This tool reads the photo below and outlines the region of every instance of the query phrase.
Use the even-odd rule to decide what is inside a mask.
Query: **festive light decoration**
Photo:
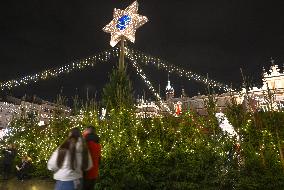
[[[0,82],[0,90],[10,89],[21,85],[26,85],[32,83],[38,82],[40,80],[44,80],[56,77],[62,74],[66,73],[66,74],[71,72],[77,70],[83,69],[87,67],[92,67],[97,63],[101,62],[105,62],[109,60],[113,57],[117,57],[119,52],[117,48],[114,48],[114,49],[106,51],[103,52],[77,61],[75,61],[69,64],[61,66],[61,67],[53,69],[49,69],[35,74],[29,75],[26,76],[18,79],[9,80],[4,82]]]
[[[180,115],[182,112],[182,102],[178,101],[175,105],[174,103],[175,108],[175,112],[176,116]]]
[[[111,33],[111,39],[110,44],[113,48],[122,38],[123,37],[125,37],[133,43],[134,43],[135,39],[135,35],[136,29],[143,25],[144,24],[148,21],[147,17],[137,14],[138,10],[138,2],[136,1],[133,3],[124,10],[116,9],[114,9],[113,20],[107,25],[103,28],[103,32]]]
[[[126,51],[126,54],[129,59],[130,59],[133,66],[136,70],[138,75],[142,78],[144,82],[148,87],[149,89],[157,99],[161,106],[166,108],[166,111],[169,112],[170,112],[170,111],[169,107],[165,104],[163,102],[161,98],[154,88],[150,81],[147,78],[144,72],[143,71],[136,62],[135,58],[134,60],[132,53],[131,55],[131,52]]]
[[[129,53],[130,51],[133,56],[134,54],[134,60],[141,62],[145,64],[151,63],[155,66],[159,68],[161,68],[171,73],[175,73],[179,75],[181,77],[185,77],[189,79],[193,79],[193,80],[207,84],[211,87],[217,88],[221,90],[228,91],[233,91],[235,90],[229,87],[229,86],[213,80],[195,73],[191,71],[187,71],[174,65],[167,63],[167,62],[153,56],[145,54],[139,51],[131,49],[128,49]]]
[[[36,170],[45,172],[46,168],[46,163],[54,149],[58,147],[62,142],[70,129],[75,126],[83,129],[84,122],[91,123],[95,126],[98,134],[101,138],[102,150],[102,162],[103,166],[100,170],[104,177],[109,175],[110,171],[119,169],[123,170],[126,164],[129,170],[129,163],[133,164],[136,168],[143,169],[145,165],[150,166],[155,166],[156,170],[150,170],[160,175],[159,167],[162,171],[165,165],[168,171],[175,170],[181,164],[180,170],[186,172],[190,169],[195,168],[198,176],[204,175],[204,170],[199,169],[201,166],[205,168],[206,172],[212,172],[216,173],[220,172],[220,168],[226,168],[226,171],[219,177],[214,175],[214,181],[230,176],[231,172],[238,172],[240,167],[254,170],[249,161],[253,161],[255,165],[261,166],[263,160],[269,163],[264,169],[270,171],[282,171],[280,155],[276,141],[276,136],[271,126],[262,126],[266,128],[260,129],[254,126],[253,121],[254,115],[250,115],[249,119],[241,126],[240,131],[242,138],[240,138],[240,144],[236,144],[234,139],[221,132],[215,135],[204,133],[197,126],[207,127],[212,130],[211,125],[207,123],[207,118],[198,116],[189,112],[182,114],[180,118],[171,117],[142,120],[135,117],[135,113],[128,110],[112,113],[104,120],[99,121],[99,115],[97,111],[87,111],[81,110],[78,116],[53,118],[51,124],[46,127],[40,127],[37,122],[31,123],[29,119],[23,118],[14,122],[10,129],[9,135],[10,141],[4,141],[16,143],[18,156],[28,154],[33,158],[33,163]],[[140,170],[138,175],[147,178],[148,171]],[[263,152],[268,153],[269,156],[263,157]],[[252,148],[244,150],[247,145]],[[283,172],[275,172],[277,173],[283,176]],[[248,131],[242,130],[248,126]],[[171,161],[174,157],[175,164]],[[107,184],[113,184],[109,180]],[[183,179],[185,183],[188,179]],[[279,113],[274,111],[272,114]],[[128,127],[124,126],[126,122]],[[125,170],[127,174],[130,171]]]
[[[134,111],[124,110],[110,112],[110,115],[99,123],[99,116],[97,111],[80,110],[80,114],[73,116],[59,115],[50,118],[51,122],[44,128],[37,122],[39,118],[14,118],[11,127],[5,142],[16,142],[20,154],[31,154],[35,160],[35,166],[39,169],[46,169],[46,163],[54,149],[63,141],[71,127],[77,126],[82,129],[84,124],[91,124],[95,126],[103,144],[102,155],[102,162],[105,166],[101,168],[102,176],[99,182],[103,189],[105,184],[112,185],[113,179],[126,178],[131,174],[134,178],[138,184],[142,182],[158,183],[160,181],[168,186],[168,178],[175,182],[173,187],[184,187],[191,185],[198,187],[211,187],[219,181],[233,183],[233,186],[238,186],[239,178],[247,174],[237,173],[240,169],[235,167],[235,158],[240,155],[248,160],[241,169],[254,169],[250,164],[252,160],[258,164],[258,159],[251,158],[253,153],[262,160],[262,151],[271,144],[268,160],[277,155],[276,162],[284,162],[276,148],[273,137],[273,129],[270,125],[274,122],[268,122],[267,130],[259,129],[252,124],[253,114],[247,120],[247,124],[240,126],[242,136],[241,143],[248,145],[250,152],[240,150],[234,151],[234,141],[225,134],[221,133],[215,134],[203,134],[199,127],[206,126],[209,130],[213,130],[216,124],[211,118],[201,117],[187,113],[178,118],[151,119],[149,122],[136,118]],[[225,85],[172,65],[167,64],[160,60],[128,49],[126,55],[139,75],[162,105],[161,98],[138,64],[139,60],[144,64],[149,62],[168,71],[209,85],[224,90],[232,90]],[[53,70],[49,70],[6,83],[0,83],[1,89],[11,87],[57,76],[63,73],[67,73],[76,69],[81,69],[87,66],[92,66],[97,60],[97,56],[92,59],[87,59]],[[120,31],[127,31],[133,24],[134,17],[127,12],[137,13],[139,3],[135,2],[124,11],[115,9],[115,18],[112,24]],[[103,55],[104,59],[98,61],[108,61],[112,54],[118,56],[118,50],[116,49]],[[111,33],[114,46],[121,38],[122,33],[116,34]],[[134,42],[134,33],[138,27],[134,24],[137,28],[132,28],[133,36],[123,35]],[[275,163],[271,162],[267,165],[275,171]],[[119,184],[127,185],[128,180],[120,180]],[[199,178],[204,178],[206,183],[202,180],[201,185],[197,186]],[[183,175],[189,171],[196,171],[189,175]],[[157,176],[163,176],[162,179],[152,179]],[[150,187],[160,187],[152,184],[146,184]],[[278,142],[281,151],[281,144],[284,140]],[[232,172],[239,175],[233,175],[233,180],[231,180]],[[261,167],[257,167],[257,172],[261,171]],[[256,141],[261,142],[261,146],[257,145]],[[181,113],[179,107],[176,113]],[[194,179],[194,184],[189,180]],[[238,116],[238,120],[244,119]],[[149,172],[155,172],[153,176]],[[270,169],[265,166],[265,170]],[[122,169],[119,173],[117,169]],[[107,183],[102,180],[107,179]]]
[[[147,78],[144,72],[143,71],[136,62],[133,58],[134,57],[130,54],[128,54],[128,58],[130,59],[133,66],[136,70],[138,75],[142,78],[145,83],[149,88],[149,89],[157,99],[159,102],[161,99],[161,98],[157,92],[155,90],[153,86],[149,80]]]
[[[0,90],[2,91],[6,89],[9,89],[23,85],[28,85],[28,84],[37,82],[41,80],[45,80],[57,77],[62,74],[67,74],[76,70],[80,70],[89,67],[95,67],[96,63],[109,61],[112,58],[116,58],[119,54],[119,48],[114,48],[114,49],[103,52],[77,61],[73,61],[72,63],[62,66],[58,68],[50,69],[32,75],[28,75],[18,79],[8,80],[9,81],[0,82]],[[187,71],[183,69],[168,63],[167,62],[153,56],[147,55],[139,51],[127,48],[125,50],[129,53],[125,55],[128,56],[132,55],[131,62],[136,61],[134,65],[138,66],[138,62],[145,64],[151,63],[158,68],[161,68],[171,73],[176,73],[181,77],[185,77],[189,79],[192,79],[196,81],[201,82],[215,88],[226,91],[236,91],[233,89],[228,87],[228,86],[210,79],[206,77],[202,76],[191,71]]]

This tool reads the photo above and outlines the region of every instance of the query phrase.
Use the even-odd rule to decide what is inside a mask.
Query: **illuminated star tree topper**
[[[113,47],[124,37],[133,43],[135,42],[135,35],[136,29],[143,25],[144,24],[148,21],[147,17],[137,14],[138,10],[138,3],[139,2],[135,1],[124,10],[116,9],[114,9],[113,20],[107,25],[103,28],[103,32],[111,33],[111,38],[110,45]]]

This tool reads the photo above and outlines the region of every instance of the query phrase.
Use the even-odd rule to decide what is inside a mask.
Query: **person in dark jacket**
[[[22,157],[22,161],[20,165],[16,165],[17,173],[16,172],[18,180],[22,180],[27,179],[30,177],[29,174],[31,167],[32,163],[31,158],[26,155]]]
[[[91,126],[89,126],[83,131],[82,135],[85,139],[87,135],[91,133],[96,134],[96,132],[95,127],[90,125]]]
[[[99,143],[99,138],[97,134],[93,132],[86,134],[85,138],[88,148],[90,154],[92,159],[93,165],[91,169],[87,171],[84,175],[84,182],[83,184],[84,188],[82,189],[87,190],[93,190],[95,185],[95,183],[99,176],[99,165],[101,158],[101,146]]]
[[[11,172],[12,165],[13,165],[16,154],[16,150],[14,145],[10,144],[9,146],[2,151],[3,155],[3,178],[4,180],[8,180],[10,176]]]

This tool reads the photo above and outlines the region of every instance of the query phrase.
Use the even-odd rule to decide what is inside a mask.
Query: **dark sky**
[[[275,63],[282,67],[284,60],[284,1],[257,1],[225,0],[211,1],[175,0],[169,1],[139,0],[139,14],[147,16],[150,21],[136,31],[136,43],[131,45],[131,47],[161,58],[171,63],[205,76],[208,72],[209,77],[218,81],[238,87],[241,83],[240,67],[244,74],[254,83],[260,85],[262,67],[269,68],[271,56],[275,59]],[[101,29],[111,21],[114,8],[124,9],[134,1],[130,0],[86,0],[82,1],[74,0],[51,0],[47,1],[37,0],[1,1],[0,10],[0,60],[1,64],[0,75],[0,81],[8,80],[39,72],[46,69],[61,66],[74,60],[86,57],[111,48],[109,44],[110,34],[104,33]],[[57,94],[63,89],[63,94],[69,97],[73,96],[77,93],[81,96],[86,96],[86,89],[89,89],[90,96],[100,96],[102,89],[114,65],[106,64],[96,67],[34,84],[16,88],[10,91],[3,92],[20,97],[26,94],[35,94],[45,99],[54,100]],[[203,91],[205,87],[196,82],[191,82],[173,75],[169,75],[178,96],[182,87],[191,96]],[[149,78],[157,89],[159,83],[162,90],[166,87],[167,73],[149,67],[146,71]],[[146,87],[130,66],[130,75],[135,87],[136,95],[141,94]]]

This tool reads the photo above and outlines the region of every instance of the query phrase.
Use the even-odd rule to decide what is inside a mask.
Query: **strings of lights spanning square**
[[[189,79],[193,79],[194,80],[218,89],[221,90],[223,90],[227,92],[232,91],[236,91],[236,90],[229,87],[229,86],[203,76],[202,76],[191,71],[188,71],[171,64],[168,63],[164,61],[159,58],[149,55],[145,54],[142,52],[136,50],[130,49],[128,49],[129,53],[131,53],[133,55],[133,59],[142,63],[145,64],[151,63],[152,64],[158,68],[161,68],[171,73],[175,73],[179,75],[181,77],[185,77]]]
[[[87,67],[93,67],[96,63],[101,62],[105,62],[109,60],[113,57],[117,57],[119,52],[117,48],[114,48],[114,49],[103,52],[86,58],[78,61],[75,61],[69,64],[64,65],[58,68],[44,70],[44,71],[34,74],[28,75],[17,79],[7,80],[9,81],[0,82],[0,90],[2,91],[6,89],[10,89],[19,86],[26,85],[37,82],[41,80],[46,80],[52,78],[57,77],[62,74],[66,74],[71,72],[77,70],[83,69]]]
[[[75,61],[69,64],[58,67],[60,68],[49,69],[35,74],[29,75],[16,79],[0,82],[0,91],[13,88],[19,86],[31,84],[39,81],[57,77],[62,74],[66,74],[76,70],[80,70],[87,67],[91,67],[95,66],[99,62],[105,62],[113,58],[118,57],[119,53],[119,48],[114,48],[114,49],[97,54],[78,61]],[[237,91],[231,88],[226,85],[207,78],[190,71],[185,70],[176,66],[163,61],[159,58],[145,54],[139,51],[131,49],[126,49],[128,56],[131,54],[131,61],[140,62],[144,64],[150,63],[154,65],[158,68],[163,69],[171,73],[177,73],[180,77],[184,77],[207,84],[212,87],[220,89],[226,91]]]
[[[136,69],[137,73],[148,87],[149,89],[157,99],[161,106],[165,108],[167,112],[171,112],[169,108],[162,100],[160,96],[156,91],[151,83],[147,78],[145,74],[141,68],[139,66],[134,58],[134,57],[131,52],[125,51],[127,52],[126,55],[127,57],[131,62],[134,68]]]

